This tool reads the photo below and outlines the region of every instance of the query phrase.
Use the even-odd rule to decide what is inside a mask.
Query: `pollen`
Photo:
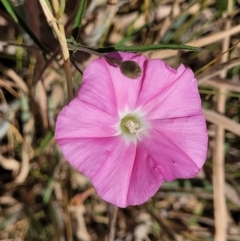
[[[138,132],[142,131],[142,125],[141,121],[137,115],[133,114],[129,114],[127,115],[121,119],[120,126],[121,130],[124,135],[131,136],[137,136],[134,134],[140,133]]]
[[[126,126],[131,134],[133,133],[136,133],[137,132],[139,128],[139,124],[132,121],[133,120],[128,120],[125,124],[125,128]]]

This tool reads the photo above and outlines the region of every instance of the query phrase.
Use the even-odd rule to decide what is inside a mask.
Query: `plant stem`
[[[52,13],[49,9],[45,1],[43,0],[39,0],[42,8],[49,24],[52,28],[57,36],[59,42],[61,47],[64,63],[64,67],[66,75],[68,91],[68,101],[71,101],[73,98],[72,84],[71,71],[70,66],[69,53],[66,40],[65,33],[63,26],[60,25],[62,24],[57,25],[57,21],[54,17]],[[57,6],[56,4],[59,2],[52,0],[54,4],[53,5],[53,6]]]
[[[109,234],[108,241],[114,241],[115,237],[116,227],[116,221],[117,217],[118,207],[112,204],[110,206],[110,230]]]

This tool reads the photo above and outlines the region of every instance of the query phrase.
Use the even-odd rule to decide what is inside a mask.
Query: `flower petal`
[[[58,141],[65,158],[69,161],[71,165],[90,178],[97,191],[102,198],[120,207],[125,207],[130,204],[127,201],[127,196],[132,172],[132,168],[134,163],[136,151],[136,144],[132,143],[126,146],[124,139],[120,137],[109,137],[111,138],[75,139],[74,142],[67,139]]]
[[[178,68],[176,73],[168,67],[164,67],[160,60],[161,65],[158,71],[150,72],[152,68],[157,66],[157,61],[154,62],[150,61],[146,73],[146,79],[152,81],[148,81],[148,86],[146,83],[140,94],[145,95],[145,106],[144,104],[144,97],[140,97],[142,105],[143,110],[146,114],[146,118],[149,120],[154,119],[166,119],[171,118],[188,116],[201,114],[201,102],[198,90],[198,85],[193,73],[190,69],[186,68],[182,65]],[[156,90],[154,91],[150,90],[148,91],[147,88],[153,89],[155,86]],[[162,70],[164,74],[160,75],[159,71]],[[154,84],[152,80],[156,80]],[[151,91],[154,95],[149,93]],[[147,96],[153,96],[150,98]],[[148,93],[143,94],[144,92]]]
[[[122,61],[129,60],[135,61],[142,70],[141,74],[137,79],[132,79],[125,76],[117,61],[111,64],[104,58],[100,58],[91,62],[84,72],[82,85],[76,98],[59,113],[56,125],[56,139],[64,155],[71,165],[90,178],[97,191],[102,198],[120,207],[141,204],[156,193],[159,187],[164,181],[171,181],[177,178],[189,178],[194,176],[198,173],[206,158],[207,142],[206,124],[201,111],[201,104],[196,81],[192,71],[182,65],[176,70],[172,69],[161,60],[152,60],[148,62],[143,55],[128,53],[116,53],[109,53],[107,58],[114,58]],[[122,135],[121,118],[125,117],[124,113],[135,115],[138,110],[143,114],[139,118],[142,122],[137,138],[133,138],[129,141]]]
[[[146,104],[155,98],[159,98],[159,94],[167,87],[171,85],[175,80],[175,79],[179,77],[185,69],[185,67],[178,70],[173,69],[169,66],[162,60],[158,59],[153,59],[155,60],[149,60],[145,67],[145,74],[140,93],[139,92],[138,106],[142,106]]]
[[[204,162],[206,157],[207,143],[206,130],[204,126],[202,117],[188,117],[190,118],[174,119],[170,123],[169,120],[163,121],[158,120],[152,123],[153,128],[150,132],[149,137],[144,138],[143,142],[151,155],[152,159],[155,161],[155,165],[159,168],[161,174],[166,181],[171,181],[177,178],[190,178],[198,174]],[[200,126],[199,128],[195,128],[198,123]]]
[[[77,138],[102,137],[107,137],[116,135],[116,129],[114,126],[118,120],[118,116],[115,117],[102,110],[95,106],[85,102],[79,98],[76,98],[70,102],[70,104],[63,108],[57,119],[56,125],[55,136],[57,143],[61,139],[73,139],[72,142]]]
[[[139,77],[135,79],[131,79],[127,77],[122,74],[119,67],[115,67],[106,62],[106,67],[108,70],[112,80],[114,88],[116,99],[117,106],[119,111],[123,111],[127,107],[131,110],[135,109],[139,94],[140,89],[141,91],[142,81],[144,77],[145,65],[147,61],[146,57],[142,55],[130,53],[120,53],[114,52],[116,53],[112,53],[108,54],[108,56],[122,61],[129,60],[135,61],[140,67],[142,71],[142,73]]]
[[[154,142],[163,142],[164,139],[167,145],[171,148],[182,153],[182,157],[186,156],[186,160],[184,162],[190,161],[195,163],[199,170],[203,165],[206,159],[207,148],[208,138],[205,119],[203,115],[198,115],[200,116],[195,116],[163,120],[154,120],[150,122],[152,127],[157,131],[156,136],[153,141]],[[187,173],[188,168],[186,168],[186,173],[183,173],[183,176],[179,176],[179,178],[187,178],[192,176],[191,172]],[[175,158],[173,155],[172,160],[178,159],[181,166],[181,156],[177,152]],[[170,152],[172,156],[173,152],[169,149],[169,151],[167,150],[161,150],[162,152]],[[184,166],[177,167],[184,171]],[[159,141],[155,139],[159,138]]]
[[[129,187],[127,203],[130,205],[138,205],[143,203],[155,194],[158,190],[160,186],[164,181],[163,175],[161,175],[161,169],[156,165],[156,161],[154,160],[150,150],[146,148],[144,141],[138,143],[136,156],[134,165],[132,171],[131,179]]]
[[[77,98],[82,102],[84,102],[84,104],[88,104],[98,108],[98,109],[103,111],[103,112],[113,116],[117,116],[118,112],[117,113],[116,99],[114,90],[111,77],[106,66],[106,59],[100,58],[92,61],[85,70],[83,76],[83,82],[79,90]]]

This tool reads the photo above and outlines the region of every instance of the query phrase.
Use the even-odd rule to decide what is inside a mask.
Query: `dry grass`
[[[54,127],[57,114],[76,92],[81,81],[81,72],[94,57],[80,51],[74,54],[71,66],[65,36],[70,37],[74,18],[77,12],[77,1],[67,0],[65,12],[61,17],[58,0],[51,1],[55,15],[48,11],[44,1],[25,0],[21,8],[16,6],[15,10],[23,20],[16,24],[1,2],[0,6],[0,191],[0,240],[46,240],[61,241],[82,240],[87,241],[106,240],[111,226],[110,236],[115,235],[117,240],[201,241],[205,240],[224,241],[240,241],[240,98],[239,61],[240,45],[238,41],[240,36],[239,1],[222,1],[146,0],[117,1],[96,0],[88,1],[80,34],[80,42],[98,46],[122,44],[182,43],[205,48],[205,52],[187,52],[169,50],[147,53],[148,58],[161,58],[174,67],[178,66],[181,62],[191,67],[197,74],[203,105],[203,112],[208,122],[209,148],[206,164],[198,177],[188,180],[177,180],[172,183],[165,183],[156,195],[144,205],[123,209],[119,209],[115,220],[114,215],[116,211],[98,197],[87,178],[71,168],[63,158],[54,140]],[[40,44],[34,44],[22,22],[29,28]]]

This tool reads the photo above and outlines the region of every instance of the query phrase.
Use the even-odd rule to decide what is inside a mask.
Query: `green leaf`
[[[44,137],[44,138],[41,142],[39,146],[39,153],[42,154],[45,149],[49,144],[49,143],[52,139],[53,138],[53,134],[50,130]]]
[[[168,50],[166,49],[173,50],[179,50],[198,51],[204,51],[204,49],[197,47],[187,45],[179,44],[164,44],[144,45],[135,45],[129,46],[119,45],[106,47],[102,48],[98,48],[90,47],[82,45],[79,43],[77,43],[75,39],[71,36],[71,38],[67,40],[68,46],[70,50],[74,51],[74,52],[78,50],[83,51],[100,56],[102,54],[103,54],[116,51],[129,52],[145,52],[149,51]]]
[[[73,37],[71,37],[71,38],[67,40],[68,44],[68,48],[72,51],[75,52],[78,50],[90,53],[98,56],[102,56],[107,53],[116,51],[129,52],[139,52],[154,51],[170,49],[171,50],[179,50],[198,51],[204,51],[204,49],[187,45],[171,44],[162,44],[148,45],[144,45],[134,46],[136,45],[128,46],[119,45],[115,46],[111,46],[102,48],[97,48],[85,46],[78,43],[77,43]]]
[[[9,1],[7,0],[2,0],[2,2],[5,8],[10,15],[14,20],[17,24],[18,22],[18,20],[16,15]]]
[[[198,51],[204,51],[204,49],[187,45],[169,44],[157,44],[153,45],[142,45],[122,46],[117,46],[101,48],[94,49],[98,52],[111,52],[115,51],[132,52],[143,52],[152,51],[165,50],[169,49],[170,50],[179,50]]]
[[[86,6],[86,4],[87,0],[81,0],[80,2],[78,11],[76,16],[75,19],[73,27],[72,35],[73,35],[75,39],[78,39],[78,37],[81,25],[82,25],[82,21]]]
[[[38,46],[40,49],[47,53],[49,52],[37,37],[28,25],[27,20],[25,16],[26,9],[24,1],[2,0],[3,3],[5,7],[9,13],[20,26],[22,27],[24,34],[27,33],[31,38]]]

